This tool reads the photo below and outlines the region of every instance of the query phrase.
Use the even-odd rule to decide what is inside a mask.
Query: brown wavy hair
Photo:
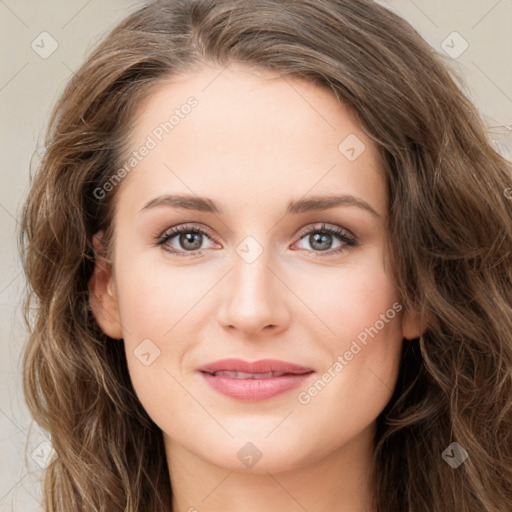
[[[404,19],[370,0],[160,0],[144,6],[124,19],[97,45],[63,91],[49,119],[44,152],[23,207],[19,240],[28,286],[23,308],[29,336],[23,356],[25,397],[34,420],[49,433],[57,456],[46,469],[44,493],[45,511],[163,512],[171,510],[171,486],[161,432],[139,403],[130,380],[122,341],[111,339],[102,332],[91,313],[88,283],[94,268],[93,234],[103,229],[107,258],[112,252],[116,188],[98,200],[94,191],[108,182],[125,158],[136,109],[157,85],[183,73],[192,73],[206,62],[223,67],[235,62],[278,72],[283,77],[302,77],[333,92],[356,116],[366,134],[376,143],[389,189],[389,235],[394,272],[404,306],[419,315],[426,330],[420,339],[404,340],[400,371],[392,399],[377,419],[372,479],[376,512],[510,512],[512,508],[512,227],[511,164],[496,152],[476,108],[462,92],[463,79],[448,65],[449,59],[430,47]],[[455,470],[441,456],[453,441],[459,443],[470,456]]]

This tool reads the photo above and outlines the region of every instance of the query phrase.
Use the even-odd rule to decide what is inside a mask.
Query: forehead
[[[123,188],[131,181],[133,198],[158,192],[165,188],[208,196],[235,196],[246,193],[255,198],[259,192],[274,195],[278,191],[288,191],[283,201],[312,192],[320,194],[333,191],[359,193],[383,212],[386,208],[386,193],[375,146],[359,125],[355,117],[336,97],[333,92],[303,79],[284,77],[267,70],[257,70],[238,65],[224,69],[205,67],[187,75],[182,75],[155,87],[139,107],[130,136],[130,151],[137,151],[146,145],[152,148],[137,162]]]

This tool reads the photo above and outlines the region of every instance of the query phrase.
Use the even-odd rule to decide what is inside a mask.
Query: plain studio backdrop
[[[44,432],[31,422],[21,391],[21,372],[20,355],[27,336],[20,312],[20,300],[24,279],[17,251],[16,238],[21,202],[28,190],[30,159],[36,165],[49,112],[64,86],[83,61],[86,54],[115,24],[143,3],[125,0],[102,2],[98,0],[0,0],[0,26],[1,54],[0,73],[1,143],[0,188],[0,330],[1,334],[0,355],[0,511],[40,512],[40,483],[45,462],[51,454],[51,445]],[[455,68],[463,73],[466,83],[464,91],[477,106],[488,125],[497,149],[512,160],[512,30],[512,0],[390,0],[382,3],[409,21],[434,48],[449,55]],[[25,446],[29,442],[25,458]]]

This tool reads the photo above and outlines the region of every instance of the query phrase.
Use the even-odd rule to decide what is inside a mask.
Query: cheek
[[[325,439],[345,435],[338,431],[339,425],[344,425],[344,432],[356,432],[376,418],[391,398],[400,364],[402,342],[401,327],[402,308],[397,290],[382,266],[380,254],[363,265],[341,269],[336,280],[326,279],[317,283],[320,293],[310,293],[311,307],[330,330],[328,335],[319,337],[318,347],[327,355],[322,373],[312,387],[303,390],[298,400],[310,414],[324,422]]]
[[[386,273],[382,264],[382,255],[378,250],[366,255],[364,260],[328,272],[318,273],[314,276],[301,278],[297,295],[307,298],[307,305],[326,329],[321,339],[328,340],[329,346],[341,350],[361,333],[375,325],[385,336],[401,327],[396,319],[400,310],[398,291]],[[381,315],[388,321],[383,323]]]
[[[162,257],[159,262],[151,261],[145,257],[132,254],[117,264],[117,277],[118,305],[124,333],[124,341],[129,373],[136,392],[147,411],[159,408],[163,396],[158,397],[158,390],[166,389],[173,392],[175,397],[180,397],[182,391],[172,376],[178,372],[186,352],[196,343],[194,333],[205,320],[201,300],[215,282],[215,273],[205,267],[204,271],[194,270],[192,266],[172,267]],[[180,400],[188,400],[184,392]],[[171,409],[174,403],[168,402]]]
[[[193,270],[191,265],[180,268],[175,264],[173,268],[162,255],[157,262],[142,255],[122,263],[119,269],[118,285],[120,298],[119,307],[123,325],[129,333],[128,337],[135,341],[139,338],[152,338],[159,344],[172,335],[172,330],[183,320],[189,321],[194,314],[194,310],[203,295],[211,288],[214,281],[212,271],[198,269]]]

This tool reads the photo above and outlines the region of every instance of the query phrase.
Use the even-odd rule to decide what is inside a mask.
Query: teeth
[[[212,374],[215,376],[225,376],[233,378],[244,379],[258,379],[278,377],[286,374],[282,372],[255,373],[250,373],[231,371],[219,371]]]

